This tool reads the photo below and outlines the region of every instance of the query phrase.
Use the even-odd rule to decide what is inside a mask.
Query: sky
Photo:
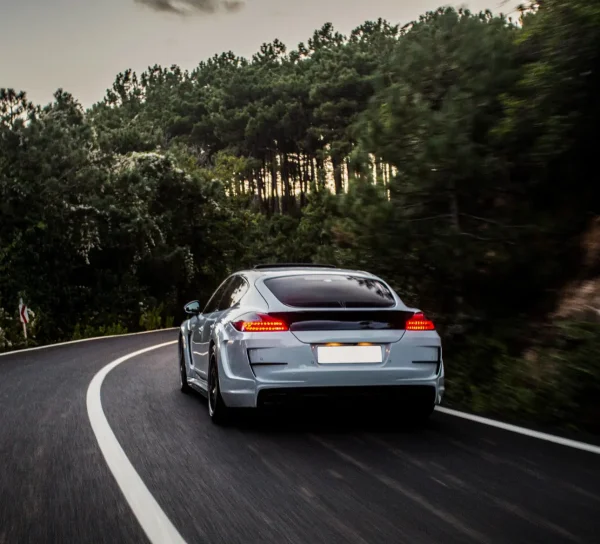
[[[0,86],[26,91],[32,101],[43,104],[51,101],[53,92],[61,88],[71,93],[86,107],[102,99],[118,73],[130,68],[140,73],[153,64],[168,66],[176,64],[185,69],[193,69],[200,61],[230,49],[238,55],[249,57],[265,42],[278,38],[292,49],[301,41],[305,41],[326,22],[332,22],[337,30],[345,34],[365,21],[382,17],[395,24],[409,22],[425,12],[444,4],[443,0],[267,0],[0,0]],[[505,3],[501,0],[445,0],[448,4],[468,7],[473,11],[488,9],[496,13],[508,13],[519,1]]]

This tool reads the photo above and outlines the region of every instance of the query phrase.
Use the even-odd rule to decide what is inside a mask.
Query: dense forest
[[[0,351],[24,346],[16,308],[21,296],[35,313],[28,345],[176,325],[183,319],[181,306],[190,299],[206,300],[226,273],[264,261],[323,262],[372,271],[389,281],[408,304],[421,307],[435,320],[445,341],[449,403],[481,412],[600,431],[600,329],[596,318],[583,312],[556,317],[566,287],[600,277],[600,257],[586,243],[600,213],[600,192],[596,165],[600,101],[600,4],[595,0],[543,0],[521,9],[518,21],[498,15],[442,8],[404,26],[369,20],[344,37],[328,23],[292,51],[278,40],[263,45],[250,60],[228,52],[201,62],[193,71],[155,66],[140,74],[129,71],[119,74],[103,101],[85,110],[70,93],[58,89],[50,105],[31,104],[25,92],[0,89]]]

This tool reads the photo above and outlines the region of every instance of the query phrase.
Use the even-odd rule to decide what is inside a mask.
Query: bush
[[[600,432],[600,358],[600,324],[586,321],[563,321],[549,325],[536,345],[522,357],[510,356],[506,344],[489,337],[474,336],[447,364],[448,400],[449,404],[472,411],[511,420],[527,420],[534,423],[587,431],[594,433]]]
[[[77,322],[72,336],[72,340],[78,340],[88,338],[107,336],[113,336],[127,333],[128,329],[119,323],[115,323],[110,325],[104,325],[94,326],[87,323],[84,327]]]
[[[0,306],[0,352],[35,346],[37,345],[36,336],[41,319],[39,312],[35,314],[31,311],[30,315],[30,321],[27,327],[28,338],[25,340],[21,323],[16,310],[12,314]]]
[[[141,306],[142,312],[139,320],[139,324],[142,329],[148,331],[160,329],[162,325],[162,313],[164,309],[164,305],[162,303],[157,306],[152,306],[145,309],[143,305]]]

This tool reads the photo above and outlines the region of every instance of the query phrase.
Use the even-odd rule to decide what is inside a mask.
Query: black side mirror
[[[201,313],[201,309],[199,301],[194,301],[190,302],[184,306],[184,310],[187,314],[196,316],[200,314]]]

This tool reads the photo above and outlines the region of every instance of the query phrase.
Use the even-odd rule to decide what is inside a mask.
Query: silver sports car
[[[233,274],[221,284],[203,309],[198,301],[189,302],[184,308],[189,317],[181,326],[179,340],[179,360],[182,392],[194,389],[207,396],[210,417],[217,423],[225,421],[233,408],[256,408],[290,402],[323,399],[351,398],[355,401],[366,398],[403,401],[404,413],[423,421],[441,401],[444,391],[444,371],[441,342],[433,323],[418,309],[407,307],[393,290],[381,279],[367,272],[340,269],[322,265],[263,265]]]

